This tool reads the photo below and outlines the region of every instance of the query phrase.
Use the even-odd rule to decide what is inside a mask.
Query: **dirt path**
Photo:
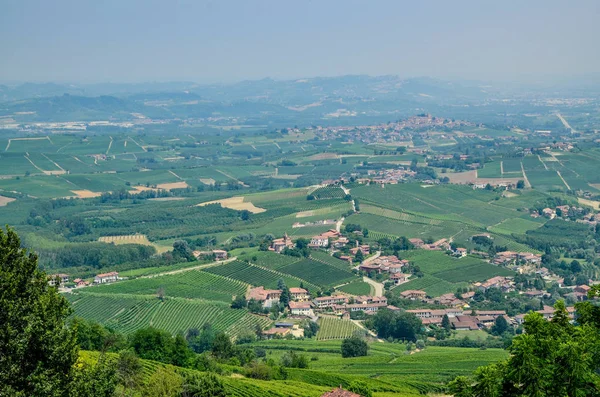
[[[346,188],[344,185],[340,185],[340,188],[344,191],[345,195],[350,195],[350,189]]]
[[[339,233],[341,229],[341,227],[345,219],[343,216],[342,218],[339,218],[341,219],[337,221],[336,226],[336,231]]]
[[[381,339],[377,337],[377,334],[371,330],[367,329],[360,321],[356,320],[351,320],[354,324],[365,331],[371,336],[377,339],[378,342],[384,343],[384,340]]]
[[[565,127],[571,131],[571,135],[572,134],[576,133],[576,130],[570,126],[570,125],[564,117],[559,113],[557,113],[557,116],[561,121]]]
[[[110,140],[106,153],[107,154],[108,154],[111,148],[113,143],[113,139],[112,136],[109,136]]]
[[[571,190],[570,186],[568,184],[562,176],[560,172],[560,171],[556,170],[558,171],[556,171],[558,175],[564,184],[567,188],[569,190]]]
[[[66,172],[59,164],[49,158],[43,153],[41,153],[42,155],[43,156],[48,160],[53,163],[56,167],[60,169],[61,171]]]
[[[375,292],[374,296],[383,296],[383,291],[384,289],[383,284],[377,282],[365,276],[364,275],[363,280],[363,281],[371,285],[373,288]]]
[[[526,187],[530,188],[532,187],[528,179],[524,169],[523,163],[521,161],[521,167],[524,180],[525,184]]]
[[[542,159],[540,155],[538,155],[538,158],[539,160],[543,165],[546,171],[547,169],[548,171],[548,168],[544,161]]]
[[[169,170],[169,173],[173,175],[180,180],[183,180],[181,181],[185,180],[179,176],[175,173],[173,171]]]
[[[164,272],[156,274],[141,276],[138,278],[151,278],[168,275],[183,273],[188,271],[201,269],[216,266],[234,261],[238,258],[237,257],[233,257],[228,259],[195,266],[171,271]]]
[[[503,165],[503,161],[500,161],[501,175],[505,174],[504,173]]]
[[[40,168],[34,163],[33,162],[27,155],[23,156],[37,169],[41,172],[45,174],[45,171]]]
[[[146,151],[148,150],[141,145],[135,140],[133,138],[129,137],[129,141],[130,140],[143,150],[144,152],[148,152]]]

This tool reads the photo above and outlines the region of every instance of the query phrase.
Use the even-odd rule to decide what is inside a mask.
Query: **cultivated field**
[[[220,204],[222,207],[237,210],[246,210],[252,213],[261,213],[266,211],[266,209],[257,207],[251,202],[247,202],[244,197],[233,197],[228,199],[216,200],[212,201],[198,204],[198,206],[203,206],[211,204]]]

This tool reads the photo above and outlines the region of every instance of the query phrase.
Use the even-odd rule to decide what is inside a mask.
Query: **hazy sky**
[[[122,82],[169,81],[227,82],[268,77],[280,79],[287,78],[352,74],[427,76],[446,78],[516,79],[600,73],[600,0],[504,0],[500,1],[422,0],[357,1],[351,0],[198,1],[114,0],[0,0],[0,81]]]

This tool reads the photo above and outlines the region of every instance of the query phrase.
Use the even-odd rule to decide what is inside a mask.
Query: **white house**
[[[110,272],[108,273],[100,274],[96,275],[94,279],[94,283],[99,284],[114,282],[118,280],[118,272]]]

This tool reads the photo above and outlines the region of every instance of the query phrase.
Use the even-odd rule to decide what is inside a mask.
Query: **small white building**
[[[100,274],[96,275],[94,279],[94,283],[99,284],[114,282],[118,280],[118,272],[110,272],[108,273]]]
[[[307,316],[314,316],[311,305],[309,302],[296,302],[292,301],[290,302],[289,303],[289,308],[292,315]]]

